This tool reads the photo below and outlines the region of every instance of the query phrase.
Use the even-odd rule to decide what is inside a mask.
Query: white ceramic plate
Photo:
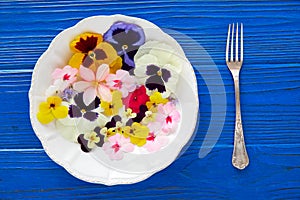
[[[78,178],[88,182],[105,184],[106,185],[127,184],[139,182],[147,178],[171,164],[177,157],[182,149],[187,143],[191,137],[197,122],[198,108],[199,104],[198,102],[197,81],[192,67],[179,44],[172,38],[155,25],[145,20],[137,18],[120,15],[114,15],[112,16],[95,16],[84,19],[74,26],[63,31],[54,38],[46,52],[40,57],[33,71],[31,87],[29,92],[30,108],[30,117],[33,129],[40,140],[46,152],[51,159],[66,169],[69,173]],[[69,42],[78,35],[84,32],[94,32],[103,34],[115,21],[122,21],[139,25],[144,29],[146,40],[156,40],[166,43],[175,48],[178,53],[184,62],[183,69],[179,79],[176,95],[180,103],[181,111],[181,122],[177,131],[173,138],[166,147],[157,152],[145,154],[133,154],[120,161],[112,161],[105,159],[97,159],[97,152],[89,154],[83,152],[78,148],[78,144],[72,143],[64,139],[56,130],[54,125],[41,125],[36,118],[36,114],[38,111],[38,105],[45,100],[45,91],[51,83],[50,75],[56,67],[63,66],[67,64],[66,58],[70,57],[72,53],[69,48]],[[135,167],[132,169],[133,162]]]

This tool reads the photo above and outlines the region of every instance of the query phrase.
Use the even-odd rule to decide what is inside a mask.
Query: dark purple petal
[[[101,49],[95,49],[94,52],[97,60],[103,60],[107,58],[107,56],[105,52]]]
[[[74,99],[75,103],[80,109],[81,110],[83,109],[87,111],[90,111],[99,107],[100,103],[101,103],[99,98],[97,96],[94,101],[92,101],[89,105],[85,105],[85,103],[83,101],[83,92],[81,93],[79,93],[75,95]]]
[[[99,107],[101,102],[99,98],[97,96],[94,101],[92,101],[89,105],[85,107],[86,111],[90,111],[95,109]]]
[[[77,139],[78,143],[81,145],[81,149],[82,151],[87,153],[91,151],[93,149],[88,148],[88,141],[84,139],[84,134],[80,134]]]
[[[112,118],[109,123],[108,121],[105,125],[105,127],[109,128],[107,129],[111,128],[116,127],[116,124],[117,122],[122,120],[122,118],[118,115],[117,115],[113,117]]]
[[[138,123],[142,121],[142,119],[146,116],[145,112],[146,113],[147,110],[148,112],[148,109],[146,105],[141,105],[139,109],[140,110],[138,114],[137,112],[137,116],[134,118],[132,118],[132,122],[130,123],[137,122],[138,122]],[[131,122],[126,122],[129,123]]]
[[[101,140],[97,143],[95,144],[99,147],[102,147],[105,141],[104,140],[105,136],[101,134],[97,134],[97,135],[100,139]]]
[[[168,80],[171,76],[171,75],[170,71],[166,69],[162,69],[161,72],[162,70],[162,79],[166,82],[168,82]]]
[[[126,52],[125,54],[121,56],[122,58],[123,65],[122,63],[122,69],[128,71],[130,74],[131,75],[135,74],[133,73],[135,65],[133,60],[131,60],[128,56]]]
[[[95,126],[94,132],[97,132],[95,133],[100,134],[101,129],[98,125],[96,128]]]
[[[90,111],[89,111],[83,114],[83,116],[84,118],[90,121],[95,121],[97,119],[98,115],[98,113]]]
[[[149,90],[153,90],[157,89],[159,93],[160,92],[161,93],[166,91],[163,80],[162,80],[161,76],[155,75],[154,75],[150,77],[146,80],[145,85]]]
[[[71,105],[70,104],[68,113],[71,118],[77,118],[82,116],[81,110],[78,106],[74,105]]]
[[[76,43],[75,48],[82,52],[83,53],[87,53],[95,48],[97,44],[98,38],[94,36],[90,36],[85,39],[87,40],[85,40],[82,38],[80,38],[80,41]]]
[[[146,74],[149,76],[154,75],[158,74],[156,73],[161,69],[155,65],[149,65],[145,68],[148,68],[146,70]]]
[[[88,68],[94,63],[93,59],[88,56],[85,56],[83,60],[82,65],[87,68]]]

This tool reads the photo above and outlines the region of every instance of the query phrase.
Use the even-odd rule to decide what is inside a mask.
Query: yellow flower
[[[145,116],[142,121],[143,124],[147,124],[151,122],[154,122],[156,118],[156,113],[153,113],[153,112],[149,110],[150,111],[146,111],[145,114]]]
[[[47,102],[42,102],[39,106],[39,111],[37,114],[37,118],[41,124],[47,124],[49,123],[55,119],[59,119],[67,117],[68,113],[68,109],[66,106],[62,106],[61,104],[62,100],[60,97],[56,96],[51,96],[47,98]]]
[[[134,122],[131,126],[127,126],[123,128],[123,133],[125,137],[129,137],[131,143],[136,145],[140,147],[146,144],[147,140],[146,140],[150,130],[149,129],[148,127],[140,124],[141,123]]]
[[[157,105],[160,104],[166,104],[168,101],[168,99],[162,97],[161,93],[156,91],[157,92],[155,92],[151,95],[149,99],[151,100],[147,102],[146,103],[147,108],[153,112],[157,112]]]
[[[107,116],[110,116],[115,115],[119,113],[119,109],[123,107],[122,98],[122,93],[118,91],[114,91],[112,94],[112,100],[111,102],[107,102],[103,101],[101,102],[101,106],[104,110],[104,114]]]
[[[103,42],[103,38],[101,34],[87,33],[83,33],[75,38],[70,44],[71,50],[75,53],[70,59],[68,64],[74,68],[78,68],[82,65],[93,70],[93,71],[97,71],[97,69],[100,65],[105,64],[109,65],[110,69],[110,73],[116,73],[116,71],[122,67],[122,59],[117,53],[113,46],[106,42]]]
[[[96,48],[97,45],[103,41],[103,38],[101,34],[100,34],[85,32],[85,33],[78,35],[70,44],[70,49],[75,53],[70,59],[68,64],[73,67],[79,69],[80,66],[87,55]]]

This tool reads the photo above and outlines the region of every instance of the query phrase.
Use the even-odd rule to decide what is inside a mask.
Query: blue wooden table
[[[52,1],[0,0],[0,139],[0,199],[39,198],[64,198],[131,199],[248,199],[300,199],[300,3],[296,1],[198,1],[194,0],[176,1],[159,0],[142,1],[138,0],[128,1],[84,0],[74,1],[70,0]],[[212,58],[222,78],[226,100],[226,113],[220,113],[225,119],[219,140],[208,155],[200,159],[198,153],[211,124],[220,123],[212,120],[213,113],[211,95],[222,95],[215,91],[209,91],[205,78],[207,74],[193,49],[187,47],[186,52],[195,69],[199,88],[200,110],[199,122],[194,139],[184,154],[167,168],[144,181],[133,185],[123,185],[110,187],[83,182],[72,176],[47,156],[32,129],[29,118],[29,106],[27,94],[30,86],[32,70],[38,58],[47,48],[52,39],[61,31],[76,24],[81,19],[95,15],[109,15],[118,13],[143,18],[163,28],[171,29],[186,35],[201,45]],[[232,168],[231,157],[233,145],[234,115],[234,97],[232,79],[224,61],[224,56],[228,24],[234,22],[244,22],[244,63],[241,75],[241,95],[244,130],[250,162],[249,167],[242,171]]]

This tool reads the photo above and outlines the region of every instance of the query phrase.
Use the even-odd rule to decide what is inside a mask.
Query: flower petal
[[[68,113],[71,118],[77,118],[82,116],[82,115],[81,111],[79,107],[75,105],[70,105]]]
[[[111,102],[112,100],[112,95],[110,90],[107,86],[100,84],[99,83],[98,89],[98,93],[102,100],[107,102]]]
[[[88,105],[93,102],[96,97],[96,89],[93,87],[89,87],[88,90],[87,88],[83,94],[83,101],[85,105]]]
[[[79,69],[84,60],[86,56],[85,54],[81,53],[75,53],[70,59],[68,63],[68,65],[69,65],[74,68]]]
[[[106,78],[109,73],[109,66],[107,64],[103,64],[99,66],[97,70],[96,76],[96,80],[98,81],[102,81]]]
[[[94,72],[90,69],[83,66],[81,66],[79,70],[80,76],[86,81],[90,82],[95,80],[95,76]]]
[[[37,114],[37,118],[39,122],[43,124],[47,124],[54,120],[55,119],[51,112],[47,113],[38,112]]]
[[[75,83],[74,82],[73,87],[76,91],[81,92],[85,91],[86,89],[92,86],[92,83],[90,82],[84,81],[80,81]]]
[[[98,113],[90,111],[89,111],[85,113],[84,113],[83,117],[90,121],[95,121],[97,119],[98,115]]]
[[[146,80],[145,85],[149,90],[153,90],[157,89],[158,91],[159,92],[163,93],[162,92],[166,91],[166,89],[163,81],[161,77],[157,75],[154,75],[150,77]]]
[[[39,112],[44,113],[50,113],[51,111],[49,107],[49,104],[46,102],[42,102],[41,104],[40,102],[39,108]]]
[[[54,117],[58,119],[67,117],[68,113],[68,108],[65,106],[57,106],[56,108],[55,106],[55,110],[54,108],[52,112],[54,116]]]

